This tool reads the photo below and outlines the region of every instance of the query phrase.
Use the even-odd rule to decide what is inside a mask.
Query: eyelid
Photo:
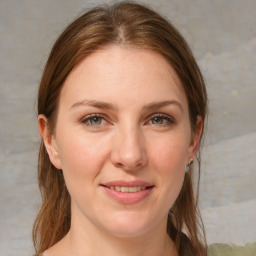
[[[173,124],[176,123],[175,119],[171,116],[167,114],[159,112],[157,113],[155,113],[149,116],[150,117],[146,120],[149,120],[146,122],[148,122],[154,118],[155,117],[159,117],[167,119],[167,122],[168,120],[169,124]]]
[[[102,126],[102,124],[98,125],[90,125],[86,123],[89,119],[96,117],[102,118],[105,122],[107,122],[106,115],[97,113],[92,113],[94,114],[89,114],[85,116],[84,116],[80,119],[80,123],[81,122],[87,126],[91,127],[95,127]]]
[[[100,117],[105,118],[105,115],[103,114],[95,113],[91,113],[93,114],[89,114],[82,117],[81,120],[82,121],[95,117]]]
[[[146,124],[152,120],[153,118],[158,117],[166,119],[167,123],[163,124],[158,124],[160,125],[154,124],[157,126],[167,126],[176,123],[176,121],[173,117],[168,114],[160,112],[156,113],[154,113],[147,117],[146,121],[147,119]],[[103,119],[103,122],[108,122],[108,119],[106,115],[101,113],[93,113],[84,116],[80,119],[80,123],[81,122],[85,125],[89,127],[91,127],[95,128],[100,127],[104,125],[104,123],[102,124],[96,125],[88,124],[87,121],[94,117],[98,117]]]

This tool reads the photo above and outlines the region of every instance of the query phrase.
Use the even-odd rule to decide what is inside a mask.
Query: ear
[[[38,125],[40,134],[44,142],[45,147],[47,151],[49,158],[52,164],[58,169],[62,169],[61,166],[61,162],[59,156],[58,148],[56,143],[56,139],[54,135],[49,131],[48,123],[48,119],[42,114],[41,113],[38,117]]]
[[[200,145],[200,139],[202,134],[203,126],[203,121],[201,116],[197,116],[196,129],[196,130],[192,132],[191,140],[188,151],[188,157],[187,161],[188,163],[190,159],[194,159],[195,155],[196,155]]]

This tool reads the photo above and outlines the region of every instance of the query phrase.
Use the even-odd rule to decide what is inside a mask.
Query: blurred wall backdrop
[[[210,102],[210,112],[206,139],[203,151],[203,173],[201,181],[201,206],[209,243],[220,242],[242,244],[256,240],[256,223],[255,219],[256,205],[256,98],[256,17],[255,12],[256,4],[255,0],[197,0],[193,1],[183,0],[138,1],[151,5],[173,22],[189,42],[206,78]],[[65,26],[84,11],[98,3],[106,3],[110,1],[76,0],[0,0],[0,164],[1,168],[0,181],[0,256],[24,256],[32,254],[31,229],[40,200],[36,179],[38,146],[40,141],[36,123],[36,95],[41,74],[52,44]]]

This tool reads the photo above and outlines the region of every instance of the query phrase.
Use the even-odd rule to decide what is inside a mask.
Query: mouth
[[[118,202],[122,204],[134,204],[144,200],[145,199],[151,194],[155,186],[152,184],[146,182],[138,181],[129,182],[123,181],[112,181],[114,182],[109,182],[104,184],[100,184],[100,185],[105,191],[108,196]]]
[[[151,189],[153,188],[153,184],[152,186],[110,186],[102,185],[102,186],[107,188],[111,190],[113,190],[124,193],[134,193],[138,192],[142,190]]]

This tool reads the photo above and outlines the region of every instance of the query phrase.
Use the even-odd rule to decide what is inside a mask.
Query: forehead
[[[138,104],[151,103],[146,101],[168,100],[168,97],[176,98],[176,100],[182,101],[186,100],[185,94],[183,88],[177,75],[171,66],[161,55],[150,50],[129,48],[128,47],[112,46],[98,50],[81,61],[71,72],[64,83],[61,95],[61,102],[64,98],[66,103],[72,104],[74,100],[82,100],[83,97],[100,100],[105,101],[112,101],[115,103],[125,103],[124,98],[128,104]]]

